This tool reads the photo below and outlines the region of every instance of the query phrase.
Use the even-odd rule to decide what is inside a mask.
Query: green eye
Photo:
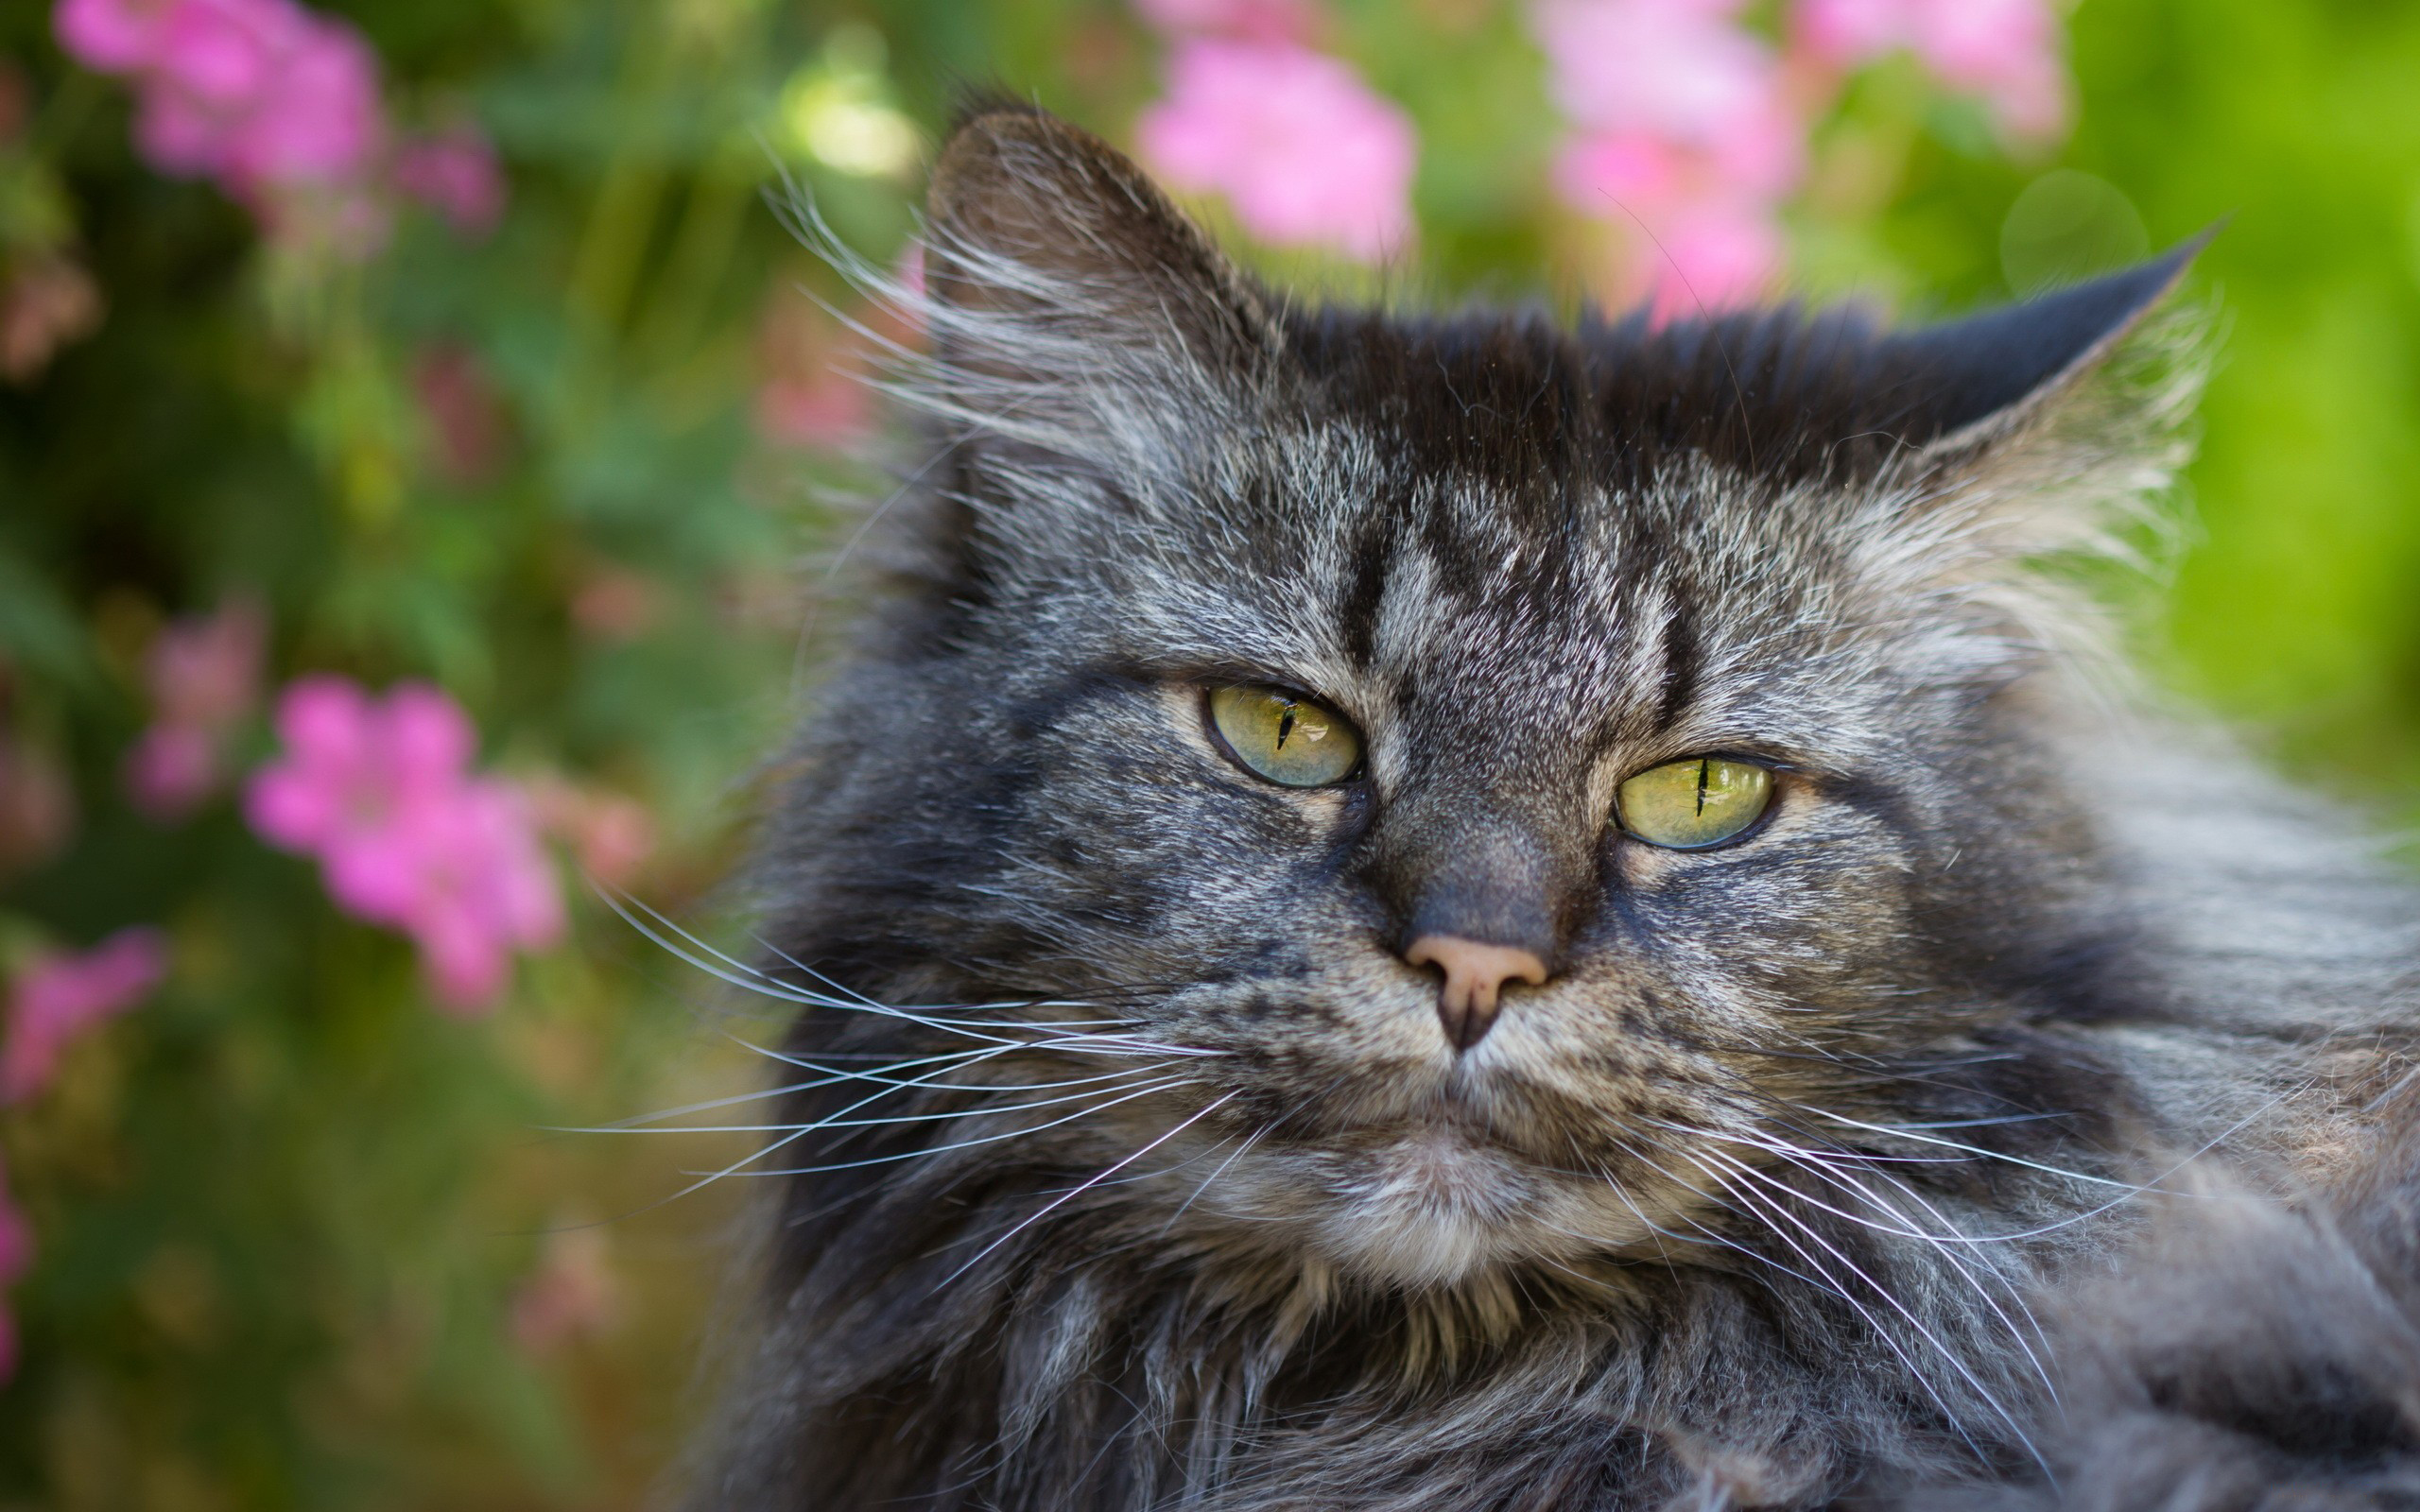
[[[1622,783],[1617,793],[1617,816],[1622,828],[1634,837],[1661,847],[1686,850],[1717,846],[1739,834],[1766,810],[1772,795],[1772,773],[1760,765],[1703,756],[1663,765],[1634,775]]]
[[[1212,689],[1207,699],[1210,723],[1227,750],[1241,766],[1273,782],[1292,787],[1316,787],[1342,781],[1358,768],[1360,739],[1347,719],[1321,703],[1270,686],[1231,686]]]

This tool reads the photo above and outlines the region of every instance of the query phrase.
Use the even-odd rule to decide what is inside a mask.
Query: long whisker
[[[2055,1400],[2055,1386],[2027,1333],[2006,1312],[1992,1292],[1949,1246],[1972,1242],[1931,1205],[1893,1177],[1893,1183],[1940,1220],[1950,1232],[1939,1234],[1921,1228],[1873,1192],[1820,1158],[1784,1146],[1717,1134],[1715,1138],[1731,1138],[1762,1149],[1847,1193],[1897,1221],[1897,1225],[1881,1223],[1827,1203],[1811,1194],[1778,1181],[1746,1162],[1725,1161],[1740,1173],[1819,1210],[1880,1233],[1914,1240],[1931,1246],[2008,1331]],[[2041,1329],[2010,1279],[1988,1267],[1984,1272],[2002,1283],[2039,1339]]]
[[[1176,1077],[1164,1082],[1151,1084],[1042,1124],[940,1145],[928,1146],[850,1161],[761,1171],[750,1174],[771,1177],[830,1173],[927,1157],[1037,1134],[1145,1096],[1192,1084],[1191,1078]],[[793,1134],[779,1143],[784,1144],[801,1136]]]
[[[613,1122],[599,1126],[603,1132],[633,1128],[677,1117],[783,1096],[854,1080],[885,1082],[897,1073],[938,1062],[961,1061],[977,1064],[1008,1052],[1002,1048],[977,1048],[910,1059],[866,1071],[828,1067],[798,1057],[779,1057],[791,1064],[824,1074],[811,1079],[700,1101]],[[1080,1084],[1073,1080],[1052,1083],[1016,1083],[1016,1090],[1031,1091]],[[733,1036],[734,1042],[759,1054],[766,1054],[763,1048]],[[587,1132],[593,1130],[546,1126],[552,1132]],[[936,1082],[929,1085],[942,1087],[957,1085]]]
[[[1204,1107],[1084,1183],[1063,1194],[999,1236],[937,1284],[936,1290],[948,1284],[1016,1235],[1072,1199],[1134,1161],[1235,1099],[1239,1093],[1230,1092]]]
[[[861,1119],[825,1118],[804,1124],[778,1124],[636,1127],[604,1125],[564,1130],[577,1133],[673,1134],[806,1131],[821,1129],[869,1127],[919,1123],[940,1123],[1080,1102],[1097,1094],[1091,1091],[1022,1103],[948,1109]],[[1166,1067],[1138,1067],[1114,1074],[1112,1078],[1092,1078],[1096,1080],[1131,1077],[1164,1071]],[[1024,1090],[1005,1087],[993,1090]]]
[[[1030,1030],[1055,1034],[1063,1025],[1053,1022],[991,1018],[979,1019],[980,1029],[935,1013],[919,1012],[880,1003],[855,993],[856,1002],[787,984],[717,949],[634,898],[626,902],[611,892],[601,893],[607,902],[634,930],[682,961],[742,990],[803,1005],[869,1013],[967,1037],[1003,1043],[1015,1043],[1000,1030]],[[1086,1006],[1080,1003],[1023,1002],[954,1006],[947,1012],[961,1013],[999,1008]],[[1168,1046],[1170,1053],[1215,1054],[1208,1051]]]
[[[1205,1177],[1174,1211],[1160,1230],[1163,1235],[1172,1229],[1178,1219],[1236,1161],[1275,1126],[1272,1122],[1258,1126]]]
[[[1963,1359],[1891,1291],[1841,1252],[1819,1230],[1768,1196],[1726,1182],[1725,1186],[1743,1200],[1785,1221],[1866,1285],[1937,1350],[1976,1393],[2008,1426],[2030,1454],[2048,1474],[2049,1467],[2015,1416],[1982,1383]],[[1715,1151],[1706,1151],[1707,1158],[1741,1175],[1754,1175],[1745,1164]],[[1697,1161],[1695,1153],[1683,1151],[1685,1158]]]
[[[1754,1207],[1740,1207],[1749,1197],[1684,1148],[1675,1151],[1703,1172],[1719,1190],[1735,1198],[1731,1210],[1757,1220],[1761,1228],[1795,1254],[1816,1275],[1808,1276],[1758,1250],[1721,1236],[1694,1218],[1686,1221],[1749,1258],[1836,1297],[1864,1320],[1869,1330],[1901,1363],[1910,1378],[1940,1407],[1945,1420],[1979,1459],[1989,1459],[1940,1389],[1878,1317],[1846,1289],[1814,1255]],[[1690,1185],[1638,1150],[1617,1140],[1624,1151],[1678,1184]]]

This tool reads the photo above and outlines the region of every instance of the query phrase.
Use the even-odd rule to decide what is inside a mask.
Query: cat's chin
[[[1484,1274],[1526,1263],[1552,1263],[1630,1247],[1648,1234],[1634,1211],[1610,1199],[1610,1189],[1542,1169],[1516,1153],[1453,1125],[1439,1123],[1364,1141],[1352,1150],[1270,1158],[1248,1163],[1225,1207],[1263,1227],[1273,1223],[1342,1273],[1378,1285],[1417,1290],[1452,1287]]]

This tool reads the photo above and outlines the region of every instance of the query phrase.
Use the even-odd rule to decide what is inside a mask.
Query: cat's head
[[[1893,335],[1851,312],[1582,325],[1493,311],[1429,318],[1291,306],[1240,273],[1129,162],[1054,117],[1012,108],[979,113],[948,139],[932,187],[926,279],[939,449],[918,482],[915,568],[862,661],[832,692],[791,840],[785,947],[855,989],[964,1002],[1040,999],[1178,1055],[1058,1059],[1000,1157],[1087,1174],[1150,1149],[1094,1194],[1219,1242],[1295,1251],[1385,1284],[1439,1285],[1496,1266],[1668,1250],[1747,1169],[1877,1124],[2004,1124],[2066,1097],[2014,1043],[2030,1022],[2107,1009],[2120,927],[2092,902],[2092,835],[2048,735],[2046,597],[2030,560],[2089,546],[2161,471],[2090,374],[2180,274],[2187,253],[1963,322]],[[861,1013],[859,1040],[915,1029]]]

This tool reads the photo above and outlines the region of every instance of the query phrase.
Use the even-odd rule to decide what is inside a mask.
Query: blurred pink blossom
[[[763,372],[751,413],[757,436],[776,446],[790,448],[847,448],[871,436],[879,419],[872,383],[896,352],[919,346],[923,335],[913,304],[869,300],[841,318],[817,301],[791,292],[781,294],[769,304],[759,334],[759,360]],[[911,300],[923,292],[922,248],[910,243],[892,271]]]
[[[502,218],[509,193],[506,180],[493,146],[485,136],[473,129],[458,128],[404,145],[397,152],[393,167],[394,183],[402,193],[438,211],[457,232],[470,237],[485,237]]]
[[[155,710],[164,720],[220,730],[251,714],[259,701],[261,662],[268,628],[267,616],[256,600],[239,595],[210,615],[178,620],[164,629],[151,647],[146,671]]]
[[[1595,130],[1651,132],[1678,144],[1709,146],[1770,98],[1778,63],[1768,46],[1734,22],[1735,4],[1683,0],[1539,0],[1534,11],[1534,27],[1550,61],[1550,94],[1574,123]]]
[[[286,754],[254,775],[247,794],[247,814],[257,833],[285,848],[318,855],[332,900],[357,918],[402,931],[415,941],[430,984],[444,1006],[465,1012],[488,1007],[505,986],[513,951],[551,945],[562,929],[562,903],[552,868],[537,839],[527,799],[511,784],[469,773],[476,734],[458,704],[431,685],[406,682],[378,700],[346,679],[320,674],[299,679],[281,696],[275,722]]]
[[[1779,270],[1784,250],[1773,213],[1806,175],[1806,126],[1772,48],[1739,24],[1739,0],[1537,0],[1531,15],[1548,59],[1550,93],[1577,129],[1554,161],[1555,187],[1573,208],[1616,228],[1623,263],[1610,282],[1627,298],[1647,292],[1657,318],[1725,307],[1755,297]]]
[[[0,723],[0,881],[50,858],[65,842],[76,821],[75,793],[60,764],[47,749],[20,740],[4,723]]]
[[[137,93],[136,144],[164,172],[211,178],[253,210],[273,236],[354,257],[365,256],[383,243],[387,216],[376,180],[385,166],[389,136],[374,53],[353,26],[287,0],[58,0],[53,26],[64,50],[94,70],[130,76]]]
[[[365,171],[385,144],[375,58],[353,28],[285,0],[176,0],[164,15],[151,56],[142,66],[137,139],[147,155],[168,171],[218,177],[241,198],[282,186],[337,183]]]
[[[129,791],[139,808],[157,819],[184,817],[216,790],[221,777],[220,755],[226,737],[258,704],[260,670],[268,626],[265,614],[256,601],[238,597],[208,616],[181,619],[164,627],[150,648],[147,672],[155,718],[129,752],[125,774]]]
[[[531,799],[541,826],[568,845],[582,870],[608,887],[627,885],[656,846],[654,822],[645,806],[624,796],[600,788],[586,788],[557,778],[532,784]]]
[[[22,384],[36,380],[60,349],[83,338],[98,327],[106,310],[100,287],[81,263],[65,253],[34,253],[14,258],[0,284],[0,378]]]
[[[340,677],[312,674],[290,684],[279,701],[275,723],[286,755],[254,775],[247,794],[247,815],[255,832],[281,847],[320,856],[332,896],[341,908],[374,922],[399,924],[415,899],[420,848],[409,832],[420,810],[441,808],[464,782],[476,739],[468,718],[449,696],[427,683],[399,683],[382,702]]]
[[[53,1079],[62,1052],[91,1028],[136,1005],[157,986],[166,971],[166,942],[157,930],[140,927],[122,930],[85,954],[39,953],[22,969],[11,986],[5,1045],[0,1045],[0,1103],[20,1102],[41,1091]]]
[[[863,439],[874,424],[875,413],[872,396],[862,379],[834,367],[800,375],[776,375],[758,387],[752,414],[758,436],[776,445],[796,448],[840,448]]]
[[[660,593],[654,582],[639,573],[607,566],[593,573],[580,584],[570,600],[569,610],[573,623],[583,634],[607,643],[625,643],[637,637],[654,623],[660,611]]]
[[[54,31],[64,51],[87,66],[100,72],[126,72],[148,66],[156,57],[167,15],[181,4],[181,0],[61,0],[54,16]]]
[[[1754,199],[1714,198],[1677,209],[1655,232],[1658,265],[1652,311],[1661,319],[1714,312],[1752,302],[1761,296],[1782,264],[1785,249],[1781,231],[1769,207]]]
[[[606,1230],[596,1226],[561,1229],[549,1235],[536,1266],[516,1290],[510,1304],[510,1332],[515,1345],[528,1355],[544,1358],[578,1338],[596,1333],[611,1324],[619,1312],[619,1291],[607,1250]]]
[[[0,1293],[14,1284],[30,1267],[35,1249],[30,1224],[9,1192],[5,1158],[0,1158]],[[4,1297],[0,1296],[0,1384],[6,1384],[14,1375],[19,1354],[19,1345],[14,1317]]]
[[[551,865],[539,842],[527,799],[517,787],[494,779],[471,779],[453,791],[444,802],[419,806],[398,826],[412,852],[412,895],[395,923],[413,938],[441,1004],[458,1012],[475,1012],[492,1004],[508,983],[514,951],[542,949],[559,941],[564,926],[562,903]]]
[[[138,809],[150,817],[165,821],[185,817],[202,805],[217,786],[220,775],[216,737],[210,731],[191,726],[163,722],[146,728],[128,752],[124,769],[125,787]]]
[[[441,341],[425,346],[413,355],[409,378],[433,446],[435,469],[447,481],[468,487],[492,478],[506,458],[507,420],[502,400],[475,352],[458,342]]]
[[[2064,128],[2068,111],[2068,87],[2058,20],[2049,0],[1803,0],[1795,18],[1798,35],[1812,53],[1836,66],[1853,66],[1905,48],[1949,87],[1980,95],[2008,132],[2018,137],[2047,138]]]
[[[1136,0],[1135,9],[1151,24],[1171,33],[1203,33],[1235,37],[1258,42],[1305,43],[1317,32],[1322,18],[1313,0]]]
[[[1376,260],[1408,242],[1412,225],[1408,197],[1417,151],[1412,125],[1403,110],[1374,93],[1345,62],[1296,44],[1198,39],[1180,41],[1170,61],[1168,97],[1146,112],[1136,129],[1142,151],[1175,185],[1226,195],[1247,231],[1271,243],[1325,245],[1362,260]]]

